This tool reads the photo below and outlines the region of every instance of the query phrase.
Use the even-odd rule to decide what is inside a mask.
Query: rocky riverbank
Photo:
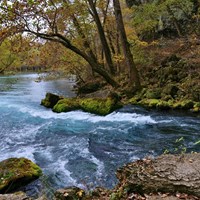
[[[121,107],[128,104],[137,105],[144,107],[148,109],[188,111],[195,113],[200,113],[200,87],[199,83],[200,77],[198,66],[194,64],[189,63],[184,59],[175,55],[171,55],[160,63],[159,67],[153,69],[145,72],[145,78],[141,89],[134,93],[130,92],[128,88],[119,88],[114,90],[100,80],[88,82],[84,84],[77,85],[77,90],[78,98],[65,98],[53,94],[47,93],[45,99],[42,100],[41,104],[51,109],[55,112],[66,112],[79,109],[88,112],[100,115],[106,115]]]
[[[131,199],[152,200],[156,199],[173,200],[183,199],[190,200],[200,199],[200,153],[194,153],[192,154],[170,155],[164,155],[160,156],[155,159],[147,158],[127,164],[117,170],[116,175],[119,182],[111,191],[104,188],[98,188],[88,192],[76,187],[66,188],[57,190],[52,198],[55,200],[124,200]],[[28,177],[39,177],[41,174],[41,170],[34,164],[30,165],[30,161],[24,158],[18,159],[13,158],[0,162],[0,173],[1,185],[3,180],[9,180],[9,187],[12,182],[19,187],[21,183],[26,184],[27,177],[22,170],[30,172],[30,168],[34,169],[33,176],[29,173]],[[9,199],[11,200],[34,199],[21,192],[7,194],[3,194],[9,192],[3,189],[0,196],[0,200]],[[12,173],[14,168],[17,173],[18,178],[5,177],[5,170],[7,175]],[[40,200],[50,199],[43,195],[37,199]],[[19,164],[26,161],[29,165],[25,165],[27,170],[24,170],[24,164]],[[18,162],[17,166],[13,165],[13,161]],[[12,164],[12,169],[7,167],[11,165]],[[21,175],[24,175],[23,180]]]

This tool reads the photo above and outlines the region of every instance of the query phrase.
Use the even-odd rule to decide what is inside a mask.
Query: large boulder
[[[25,158],[10,158],[0,162],[0,193],[6,193],[14,190],[15,189],[25,185],[40,177],[42,175],[42,171],[39,166],[34,163],[31,161]]]
[[[79,109],[84,111],[87,112],[99,115],[103,115],[103,116],[108,114],[121,107],[122,106],[118,101],[117,99],[112,97],[107,97],[109,98],[66,98],[62,99],[53,107],[53,111],[58,113],[62,112],[66,112],[75,110],[79,110]]]
[[[57,103],[60,99],[61,99],[63,98],[55,94],[50,93],[46,93],[45,99],[42,99],[41,104],[42,105],[48,108],[53,108]]]
[[[146,194],[158,192],[174,194],[178,193],[184,193],[194,195],[200,198],[200,153],[192,154],[170,155],[163,155],[153,160],[151,159],[147,159],[141,160],[128,164],[117,171],[117,176],[119,180],[118,188],[122,188],[128,192],[126,193],[131,193],[136,192],[142,194]]]

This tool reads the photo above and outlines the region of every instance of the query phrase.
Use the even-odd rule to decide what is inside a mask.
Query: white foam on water
[[[142,114],[130,113],[114,112],[106,116],[96,116],[89,119],[90,121],[95,123],[100,122],[130,122],[138,124],[155,123],[157,122],[154,120],[149,116],[141,115]]]
[[[50,170],[52,171],[53,168],[54,170],[53,169],[54,173],[56,173],[60,174],[59,179],[66,184],[75,185],[77,185],[77,181],[73,178],[72,179],[71,173],[68,169],[67,171],[66,165],[67,167],[68,160],[64,159],[64,160],[61,158],[60,158],[55,162],[57,163],[52,164]]]
[[[28,113],[32,116],[35,117],[39,117],[45,119],[67,119],[79,121],[86,121],[94,123],[103,122],[129,122],[137,124],[149,124],[156,123],[155,119],[154,121],[150,116],[140,115],[142,114],[130,113],[114,112],[106,116],[100,116],[88,113],[81,111],[73,111],[65,113],[55,113],[50,110],[46,109],[39,110],[26,107],[22,107],[21,106],[20,111],[24,113]]]
[[[22,147],[19,149],[15,151],[9,152],[4,152],[0,154],[0,161],[13,157],[19,158],[24,157],[29,159],[34,162],[35,162],[34,156],[35,148],[30,146],[25,146],[27,147]]]
[[[103,162],[98,159],[93,155],[91,153],[88,148],[84,148],[81,152],[80,155],[85,158],[89,160],[97,166],[97,170],[96,173],[98,177],[101,176],[105,169],[104,164]]]

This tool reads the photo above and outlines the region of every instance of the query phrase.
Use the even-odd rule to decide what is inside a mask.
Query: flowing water
[[[75,186],[86,187],[100,186],[113,187],[116,182],[115,173],[116,169],[126,163],[147,156],[156,156],[162,154],[165,149],[172,150],[181,145],[175,141],[184,136],[182,150],[185,146],[188,151],[200,151],[200,145],[194,143],[200,139],[200,125],[199,116],[193,116],[182,113],[164,113],[152,111],[147,111],[141,108],[130,106],[125,107],[104,117],[91,114],[79,111],[58,114],[53,112],[49,109],[44,108],[40,104],[41,99],[45,97],[46,92],[51,92],[71,97],[76,95],[72,91],[74,83],[67,79],[37,82],[33,81],[39,76],[36,74],[24,74],[13,76],[0,76],[0,161],[12,157],[26,157],[37,163],[42,169],[44,173],[48,178],[49,184],[56,188],[75,185]]]

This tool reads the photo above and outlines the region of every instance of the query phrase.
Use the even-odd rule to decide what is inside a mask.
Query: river
[[[41,106],[40,103],[41,99],[45,97],[46,92],[51,92],[71,97],[76,95],[72,91],[74,82],[67,79],[35,82],[38,76],[37,74],[23,74],[11,76],[0,76],[0,161],[12,157],[25,157],[30,159],[41,167],[48,180],[48,183],[55,188],[60,188],[73,185],[85,188],[86,187],[91,188],[95,186],[113,187],[116,183],[115,173],[116,169],[126,163],[148,156],[156,156],[162,154],[167,149],[172,151],[179,146],[182,149],[186,148],[189,151],[200,151],[200,144],[195,144],[200,138],[200,121],[198,116],[181,113],[150,111],[137,107],[131,106],[127,106],[104,117],[78,111],[57,114],[48,109]],[[184,140],[177,142],[175,141],[183,136]]]

